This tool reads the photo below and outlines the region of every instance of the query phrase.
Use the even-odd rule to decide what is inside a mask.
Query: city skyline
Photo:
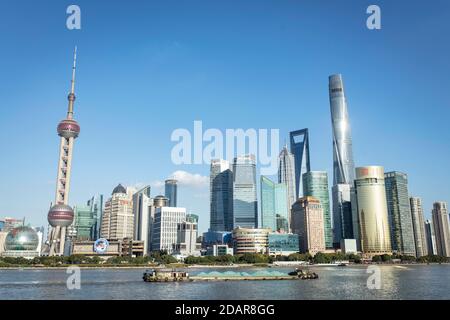
[[[19,61],[24,63],[15,72],[27,75],[21,84],[10,67],[6,66],[0,80],[5,85],[0,91],[8,108],[0,108],[1,146],[9,152],[1,161],[4,180],[0,190],[7,200],[0,205],[0,216],[27,217],[27,221],[37,226],[46,225],[46,216],[54,188],[54,170],[57,153],[54,123],[61,120],[67,88],[68,66],[73,45],[77,42],[80,51],[79,86],[77,97],[77,117],[83,125],[82,139],[77,142],[73,170],[70,206],[81,205],[94,194],[106,194],[121,181],[126,185],[153,184],[152,195],[164,194],[163,187],[157,183],[170,177],[173,172],[181,171],[202,177],[208,177],[208,165],[176,166],[170,162],[170,131],[179,127],[191,128],[193,119],[205,119],[208,126],[222,129],[230,127],[251,128],[255,127],[280,128],[281,141],[293,130],[309,128],[312,170],[323,170],[332,176],[331,135],[327,96],[327,77],[339,71],[344,75],[352,125],[355,162],[357,166],[374,164],[384,166],[386,171],[399,170],[408,174],[410,194],[423,198],[424,217],[430,219],[432,204],[436,201],[448,201],[448,171],[444,170],[449,154],[445,144],[449,137],[448,130],[431,125],[433,119],[445,118],[448,113],[446,93],[438,91],[448,80],[442,76],[449,72],[449,63],[436,59],[431,69],[441,68],[432,79],[427,70],[414,66],[418,76],[434,83],[436,88],[417,80],[404,85],[392,85],[408,79],[408,64],[404,61],[400,69],[406,73],[390,80],[375,70],[383,70],[391,76],[392,65],[381,55],[381,62],[375,59],[382,51],[373,46],[387,42],[372,35],[361,26],[355,37],[369,36],[373,41],[373,45],[362,44],[358,47],[373,65],[353,61],[327,63],[326,67],[308,68],[307,73],[312,78],[306,79],[300,63],[294,66],[295,75],[288,72],[287,65],[276,59],[265,71],[282,77],[282,83],[294,82],[284,89],[271,80],[267,85],[257,80],[254,84],[230,84],[230,75],[220,65],[206,73],[207,68],[215,63],[211,60],[202,69],[206,79],[215,76],[224,81],[229,92],[220,91],[222,97],[227,97],[224,102],[214,101],[208,93],[203,101],[196,93],[205,91],[205,81],[190,68],[202,65],[195,59],[201,56],[196,50],[202,48],[197,35],[191,39],[180,36],[175,28],[143,46],[136,63],[130,62],[131,51],[119,47],[128,59],[120,59],[120,55],[101,50],[84,31],[54,47],[40,35],[41,43],[30,43],[30,54],[22,53],[20,58],[14,58],[8,44],[16,48],[8,37],[5,43],[5,56],[16,68]],[[202,178],[196,185],[190,175],[178,188],[179,205],[200,216],[200,230],[205,231],[209,224],[208,186]],[[174,105],[180,113],[166,129],[167,119],[152,127],[137,119],[136,112],[157,112]],[[25,157],[19,141],[26,141],[16,122],[34,127],[42,138],[27,149],[29,156]],[[183,96],[172,98],[168,92],[167,81],[179,73],[185,80],[190,76],[197,76],[193,86],[177,82]],[[266,40],[276,44],[276,35],[285,35],[285,42],[294,32],[303,35],[301,28],[305,22],[290,17],[286,33],[278,30],[268,36]],[[144,73],[157,76],[139,84],[134,88],[124,84],[117,78],[129,79],[133,75],[123,67],[140,74],[138,66],[144,66]],[[158,149],[158,156],[154,159],[133,143],[133,138],[150,133],[154,136],[149,142],[153,153]],[[227,107],[234,111],[242,109],[242,113],[238,119],[225,114],[221,120],[214,120],[214,109]],[[258,119],[253,118],[258,109],[278,108],[280,104],[285,108],[276,119],[258,113]],[[387,12],[386,20],[392,22],[395,32],[388,28],[381,33],[390,39],[403,29],[399,23],[390,20]],[[246,61],[222,54],[220,58],[227,66],[237,67]],[[259,74],[255,69],[260,65],[256,62],[244,70],[244,77],[255,80]],[[26,203],[21,202],[17,195],[23,187],[35,190]],[[292,44],[293,54],[310,59],[315,50],[302,54],[302,44]],[[43,53],[45,62],[54,61],[51,68],[46,64],[38,64],[31,53],[37,51]],[[243,24],[244,17],[239,14],[239,23],[249,35],[258,32]],[[123,142],[121,157],[112,146],[115,141]],[[80,1],[83,7],[99,14],[95,5]],[[344,15],[356,24],[355,8]],[[290,55],[275,50],[276,58],[294,58]],[[412,101],[407,92],[419,92],[418,101]],[[180,63],[187,59],[192,63],[188,69],[180,68]],[[253,55],[257,53],[244,45],[243,55]],[[223,42],[238,45],[243,38],[229,39]],[[115,65],[114,78],[108,69],[101,69],[107,65]],[[440,157],[429,157],[436,148],[443,152]],[[107,47],[118,45],[108,37],[104,40]],[[422,126],[425,136],[416,135],[416,126]],[[411,44],[399,43],[399,51],[407,50]],[[102,72],[94,66],[100,57],[106,58],[99,66]],[[149,111],[143,101],[149,98],[153,107]],[[422,154],[413,151],[417,143],[421,144]],[[111,142],[103,140],[105,132],[111,133]],[[42,75],[42,83],[37,83],[34,73]],[[398,14],[398,6],[385,4]],[[31,35],[19,27],[24,34],[23,42]],[[338,50],[337,54],[343,59],[346,50]],[[262,47],[263,41],[256,39],[253,44]],[[328,56],[321,54],[317,61],[325,61]],[[203,54],[219,53],[210,48]],[[256,20],[256,25],[262,29],[262,20]],[[212,33],[199,33],[209,39]],[[220,82],[213,84],[217,94]],[[317,45],[323,43],[318,40],[309,39]],[[427,115],[419,112],[427,106]],[[107,95],[119,100],[112,103]],[[162,6],[157,9],[167,13],[167,9]],[[133,94],[141,98],[128,100]],[[57,37],[68,34],[64,29]],[[360,63],[366,67],[357,72]],[[178,109],[191,109],[192,114]],[[373,96],[376,87],[382,90]],[[374,97],[373,101],[367,101],[366,96]],[[255,91],[267,86],[265,92]],[[408,119],[401,118],[407,110]],[[381,125],[385,132],[378,132]],[[149,57],[154,60],[143,63]],[[150,85],[156,88],[148,92]],[[231,13],[225,11],[223,18]],[[198,16],[206,18],[201,11]],[[2,21],[11,21],[6,16]],[[402,119],[409,124],[400,124]],[[46,23],[57,23],[51,19]],[[155,51],[162,56],[155,57]],[[191,188],[193,182],[198,188]],[[96,24],[94,30],[100,32]]]

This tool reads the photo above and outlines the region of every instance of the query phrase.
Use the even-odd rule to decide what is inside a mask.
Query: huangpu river
[[[219,299],[297,299],[301,300],[318,299],[450,299],[450,265],[387,265],[379,266],[379,289],[368,289],[368,279],[372,275],[365,266],[348,266],[344,267],[326,266],[310,267],[310,270],[319,274],[319,280],[299,280],[235,281],[146,283],[141,279],[145,269],[81,269],[80,280],[80,289],[68,289],[67,280],[70,275],[63,269],[0,269],[0,299],[85,299],[89,300],[140,299],[148,299],[153,300],[162,299],[175,300],[196,299],[200,300]],[[252,272],[267,270],[271,271],[290,272],[293,268],[284,267],[262,268],[235,268],[191,268],[187,269],[192,276],[202,272],[220,271]]]

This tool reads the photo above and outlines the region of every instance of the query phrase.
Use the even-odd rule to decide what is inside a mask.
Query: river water
[[[319,280],[249,281],[205,282],[163,283],[145,283],[142,279],[143,269],[81,269],[80,289],[68,290],[66,281],[70,275],[64,269],[18,270],[0,270],[0,299],[85,299],[89,300],[132,299],[148,299],[152,300],[165,299],[175,300],[194,299],[204,300],[219,299],[340,299],[450,299],[450,265],[413,265],[409,266],[379,266],[381,289],[369,289],[367,283],[371,275],[364,266],[331,267],[311,267],[310,270],[319,273]],[[234,269],[214,268],[189,268],[189,274],[194,275],[203,271],[228,271]],[[262,268],[239,268],[234,271],[253,273]],[[273,271],[290,272],[292,268],[273,267],[267,270]]]

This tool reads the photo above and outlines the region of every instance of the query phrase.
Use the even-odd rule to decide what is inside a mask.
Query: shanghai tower
[[[353,158],[351,131],[343,82],[341,74],[329,76],[329,89],[330,107],[332,123],[333,149],[333,185],[332,189],[333,209],[334,246],[339,247],[342,239],[354,238],[358,236],[353,234],[353,220],[351,204],[351,190],[353,186],[354,176],[355,172]]]
[[[345,96],[342,75],[338,74],[329,76],[329,91],[333,138],[333,185],[342,184],[352,184],[354,179],[354,167],[352,147],[352,143],[350,123],[348,114],[346,97]]]

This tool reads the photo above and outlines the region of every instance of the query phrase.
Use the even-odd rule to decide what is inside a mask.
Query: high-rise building
[[[257,191],[256,190],[256,170],[255,155],[243,155],[235,158],[233,164],[233,227],[256,228],[258,224]]]
[[[201,243],[197,242],[198,228],[198,224],[195,222],[184,221],[184,222],[178,224],[177,229],[177,241],[175,245],[174,252],[175,252],[183,256],[200,256]]]
[[[233,174],[228,161],[219,159],[211,160],[210,175],[210,231],[231,231],[233,228]]]
[[[342,240],[347,239],[355,239],[354,232],[352,211],[351,200],[351,185],[347,184],[337,184],[332,187],[333,209],[333,237],[334,247],[339,248]]]
[[[392,250],[397,253],[410,256],[416,256],[416,251],[414,237],[414,232],[409,199],[407,175],[403,173],[394,171],[392,172],[385,173],[385,185],[388,210],[388,215],[390,228],[391,242]]]
[[[278,178],[278,183],[282,183],[286,184],[287,192],[288,204],[288,208],[290,212],[290,210],[292,205],[297,199],[296,187],[295,172],[295,161],[294,156],[288,149],[286,145],[280,153],[279,157]]]
[[[96,221],[91,212],[91,208],[86,205],[75,205],[74,208],[74,220],[72,224],[68,229],[68,235],[72,238],[78,240],[91,240],[92,230],[94,227]]]
[[[356,168],[355,191],[356,207],[355,209],[359,217],[361,246],[362,252],[368,255],[391,254],[392,252],[388,215],[386,195],[384,175],[384,171],[383,167],[375,166],[364,167]]]
[[[52,228],[49,234],[48,242],[42,251],[46,255],[63,255],[64,252],[67,229],[73,222],[74,214],[73,209],[68,205],[70,185],[72,160],[74,141],[78,136],[80,132],[80,126],[73,118],[73,110],[75,99],[75,82],[76,60],[76,48],[75,48],[72,71],[71,90],[68,96],[68,110],[66,119],[62,120],[57,127],[57,131],[60,138],[60,142],[56,189],[55,204],[50,209],[48,213],[48,221]]]
[[[435,255],[437,254],[436,241],[435,233],[433,224],[431,220],[426,220],[425,223],[425,235],[427,246],[427,251],[428,255]]]
[[[348,113],[347,102],[344,91],[342,75],[338,74],[329,76],[329,94],[332,123],[333,141],[333,154],[334,162],[333,166],[334,170],[333,179],[333,185],[342,184],[352,184],[354,179],[354,166],[352,146],[351,127]]]
[[[354,166],[352,146],[351,127],[348,112],[347,102],[344,90],[342,75],[337,74],[329,76],[329,95],[332,124],[333,152],[333,185],[332,189],[333,211],[334,233],[334,244],[336,247],[340,246],[341,240],[355,238],[358,236],[353,232],[356,226],[350,227],[350,221],[349,217],[352,216],[351,200],[351,196],[354,178]]]
[[[134,193],[132,198],[133,204],[134,228],[134,240],[143,241],[144,246],[143,250],[145,255],[150,252],[149,248],[150,248],[149,238],[151,233],[151,226],[153,217],[151,215],[151,206],[153,203],[150,193],[151,193],[151,186],[146,186]]]
[[[330,211],[329,190],[328,185],[328,176],[326,172],[322,171],[310,171],[303,174],[303,192],[305,197],[311,196],[319,200],[323,210],[323,221],[325,241],[325,245],[327,249],[333,249],[333,234],[331,218]]]
[[[423,212],[422,202],[421,198],[417,197],[410,197],[409,202],[410,200],[410,204],[413,226],[414,236],[414,240],[416,251],[416,257],[426,256],[428,253],[426,242],[425,227],[424,217]]]
[[[172,207],[177,207],[177,180],[173,179],[169,179],[165,181],[165,197],[169,199],[169,206]]]
[[[99,238],[100,234],[100,230],[101,217],[103,213],[103,195],[97,195],[99,196],[94,196],[86,202],[86,205],[76,205],[74,208],[74,220],[71,226],[68,227],[68,234],[71,239],[79,241],[88,240],[95,240]]]
[[[261,222],[262,228],[269,228],[273,231],[283,231],[288,232],[289,228],[289,215],[287,195],[287,186],[283,183],[275,183],[266,177],[261,175]]]
[[[170,255],[174,250],[178,241],[178,225],[186,221],[186,208],[164,207],[157,207],[155,211],[155,218],[153,226],[152,245],[152,251],[167,251]]]
[[[450,227],[449,216],[446,202],[436,202],[433,204],[432,217],[436,242],[437,255],[448,257],[450,257]]]
[[[112,191],[112,197],[106,202],[102,219],[101,232],[101,237],[110,240],[121,240],[125,238],[129,238],[133,239],[134,233],[134,227],[133,204],[132,198],[134,191],[131,187],[126,189],[120,184]]]
[[[293,225],[293,233],[299,235],[299,247],[300,253],[309,253],[313,255],[319,252],[322,252],[326,250],[324,229],[323,209],[319,200],[310,196],[304,197],[297,200],[292,207]]]
[[[303,174],[310,171],[310,166],[309,143],[309,137],[308,130],[307,128],[291,132],[290,133],[290,144],[291,152],[294,156],[295,168],[295,183],[296,199],[297,199],[303,196],[303,183],[302,178]]]

